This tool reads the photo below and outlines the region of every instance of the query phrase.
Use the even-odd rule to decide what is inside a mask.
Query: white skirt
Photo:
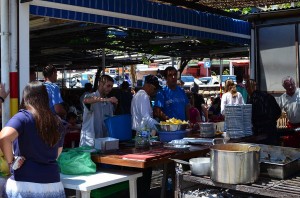
[[[63,184],[61,182],[51,183],[38,183],[28,182],[16,181],[10,178],[7,181],[3,197],[12,198],[65,198],[66,196],[64,190]]]

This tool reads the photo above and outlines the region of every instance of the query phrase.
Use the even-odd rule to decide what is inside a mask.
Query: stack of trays
[[[226,105],[225,108],[225,118],[226,132],[229,137],[233,139],[241,138],[244,137],[243,126],[243,111],[242,106],[238,105]]]
[[[247,104],[243,105],[243,122],[244,134],[245,136],[249,136],[253,135],[252,128],[252,105],[250,104]]]
[[[225,108],[225,119],[226,131],[229,137],[233,139],[241,138],[243,137],[252,135],[252,125],[251,121],[252,113],[252,105],[226,105]]]

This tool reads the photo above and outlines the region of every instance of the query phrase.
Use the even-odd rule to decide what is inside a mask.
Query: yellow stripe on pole
[[[19,108],[18,98],[11,98],[10,101],[11,116],[10,114],[11,117],[14,115],[18,112]]]

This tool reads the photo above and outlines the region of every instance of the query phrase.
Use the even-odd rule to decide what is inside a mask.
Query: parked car
[[[218,76],[209,76],[207,77],[203,77],[199,78],[199,81],[204,85],[215,85],[219,84],[219,80]]]
[[[229,79],[233,80],[234,83],[236,83],[236,75],[222,75],[222,86],[226,86],[225,85],[226,80],[230,80]]]
[[[229,79],[234,80],[232,81],[236,82],[236,75],[222,75],[222,82],[224,82]]]
[[[190,89],[194,84],[194,79],[196,79],[192,76],[183,76],[185,75],[181,76],[181,79],[184,83],[183,88],[186,89],[190,90]]]

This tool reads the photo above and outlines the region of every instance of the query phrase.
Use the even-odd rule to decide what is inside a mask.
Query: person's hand
[[[2,97],[4,99],[9,95],[10,91],[9,90],[5,90],[5,83],[0,83],[0,97]]]
[[[118,104],[118,99],[115,97],[110,97],[109,99],[109,103],[110,102],[114,104]]]
[[[25,157],[22,156],[18,156],[14,161],[12,165],[11,166],[13,170],[17,170],[18,169],[22,166],[25,161]]]
[[[136,94],[134,93],[136,93],[134,89],[131,89],[131,94],[134,95]]]

